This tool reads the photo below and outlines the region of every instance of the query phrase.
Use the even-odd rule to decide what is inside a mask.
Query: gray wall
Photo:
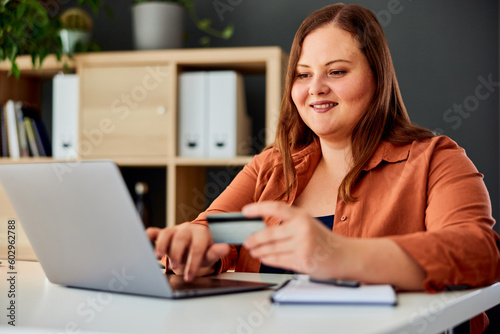
[[[360,0],[355,2],[377,13],[386,33],[404,99],[411,118],[414,122],[447,135],[464,147],[468,155],[483,174],[492,200],[494,217],[499,218],[499,88],[497,83],[499,79],[499,10],[498,2],[493,0],[474,1],[470,0],[382,0],[378,1]],[[297,27],[305,17],[315,10],[333,2],[323,0],[199,0],[196,8],[200,16],[212,18],[214,26],[220,28],[227,24],[235,24],[235,35],[229,40],[210,39],[212,47],[279,45],[288,52]],[[130,2],[108,1],[115,15],[111,20],[102,13],[96,19],[94,38],[105,50],[132,50]],[[185,47],[199,47],[197,39],[203,36],[194,26],[191,21],[186,19],[186,30],[189,36],[185,43]],[[214,4],[226,4],[226,11],[217,13]],[[500,223],[495,228],[500,231]]]

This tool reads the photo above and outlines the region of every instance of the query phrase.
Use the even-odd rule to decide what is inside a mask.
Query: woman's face
[[[320,139],[343,144],[348,144],[354,128],[366,111],[374,95],[375,89],[375,81],[373,73],[365,56],[359,48],[357,41],[347,32],[330,24],[313,31],[306,36],[303,43],[301,54],[299,58],[291,93],[292,99],[297,108],[302,119],[305,123]]]

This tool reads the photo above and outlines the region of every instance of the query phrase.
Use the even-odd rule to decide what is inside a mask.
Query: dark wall
[[[497,1],[447,0],[430,1],[400,0],[360,0],[355,2],[370,9],[376,13],[385,30],[405,103],[413,121],[450,137],[464,147],[468,155],[483,174],[492,200],[494,217],[499,218],[499,94],[498,90],[499,72],[498,64],[499,54],[499,10]],[[288,52],[297,27],[305,17],[315,10],[333,2],[322,0],[207,0],[198,2],[196,9],[200,16],[212,18],[214,27],[221,28],[228,24],[234,24],[235,35],[229,40],[211,38],[211,47],[278,45]],[[112,20],[101,12],[95,23],[94,39],[106,50],[132,50],[130,2],[107,0],[114,13]],[[198,39],[203,36],[187,17],[185,26],[188,37],[184,47],[199,47]]]

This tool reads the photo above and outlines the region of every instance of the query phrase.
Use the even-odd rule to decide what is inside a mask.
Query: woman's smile
[[[338,104],[337,102],[325,101],[318,101],[310,104],[310,107],[313,108],[314,111],[318,113],[325,113],[337,106]]]

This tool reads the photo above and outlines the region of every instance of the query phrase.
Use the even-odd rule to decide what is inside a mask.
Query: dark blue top
[[[334,215],[330,215],[326,216],[317,217],[315,218],[319,220],[331,230],[333,229],[334,219]]]
[[[258,272],[263,273],[270,273],[287,274],[291,274],[295,273],[293,271],[285,270],[280,268],[268,266],[261,264],[260,271]],[[333,229],[334,219],[334,215],[330,215],[326,216],[317,217],[315,218],[319,220],[331,230]]]

